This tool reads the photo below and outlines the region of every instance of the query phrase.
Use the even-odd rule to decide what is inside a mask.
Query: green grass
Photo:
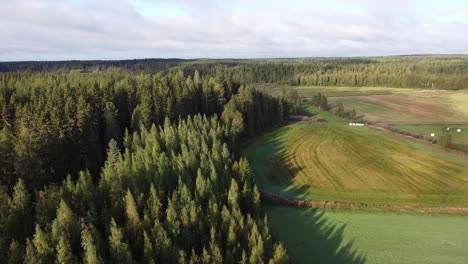
[[[328,122],[345,122],[345,119],[344,119],[333,114],[327,111],[322,110],[316,107],[310,105],[306,105],[305,108],[306,111],[312,116],[316,117],[320,117],[324,119]]]
[[[468,220],[468,216],[385,213],[374,213],[359,211],[324,211],[299,208],[273,207],[266,207],[271,230],[275,238],[283,241],[293,263],[342,263],[346,264],[373,263],[399,263],[428,263],[468,263]]]
[[[353,128],[345,125],[343,120],[313,107],[308,110],[328,120],[329,124],[299,123],[288,126],[260,137],[245,151],[260,190],[291,198],[303,198],[317,200],[333,200],[374,204],[389,204],[431,206],[468,206],[468,158],[367,128]],[[293,263],[343,263],[347,264],[376,263],[468,263],[468,216],[456,215],[437,215],[363,211],[313,210],[309,209],[265,206],[273,236],[284,243]],[[440,91],[373,87],[365,88],[343,87],[295,87],[302,96],[309,97],[319,91],[327,95],[332,103],[342,101],[348,110],[354,108],[368,120],[399,124],[397,128],[424,133],[428,130],[441,128],[445,123],[468,123],[468,91]],[[454,143],[466,142],[466,134],[453,135]],[[282,87],[273,87],[269,92],[280,95]],[[416,123],[426,123],[430,125],[412,125]]]
[[[419,125],[401,124],[393,125],[393,127],[401,130],[419,134],[426,136],[430,136],[431,133],[435,133],[437,139],[441,135],[442,131],[445,127],[450,127],[449,133],[452,137],[452,144],[468,145],[468,125],[446,125],[432,124],[428,125],[424,124]],[[455,131],[458,128],[462,129],[462,132],[459,133]]]
[[[249,160],[258,185],[261,190],[292,198],[299,197],[314,200],[327,200],[373,204],[407,205],[420,206],[468,206],[468,158],[442,150],[364,127],[352,127],[338,123],[328,124],[298,123],[277,130],[258,139],[245,153]]]

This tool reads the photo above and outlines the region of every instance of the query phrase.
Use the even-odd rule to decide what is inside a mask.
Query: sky
[[[455,0],[433,1],[412,1],[394,0],[390,1],[366,0],[233,0],[227,1],[203,0],[0,0],[0,61],[101,59],[168,58],[252,58],[372,56],[412,54],[468,54],[468,1]]]

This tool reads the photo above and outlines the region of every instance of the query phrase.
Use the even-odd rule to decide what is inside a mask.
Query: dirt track
[[[309,201],[305,200],[289,199],[267,192],[261,192],[262,200],[267,201],[273,204],[277,205],[294,207],[317,208],[346,209],[360,209],[372,211],[380,211],[403,212],[431,213],[444,214],[468,214],[468,208],[458,207],[418,207],[414,206],[394,205],[374,205],[342,202],[330,201]]]

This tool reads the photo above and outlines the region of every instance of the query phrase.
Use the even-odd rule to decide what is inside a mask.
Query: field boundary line
[[[292,207],[299,207],[319,209],[319,208],[340,209],[352,210],[356,209],[374,211],[403,212],[429,213],[442,214],[468,214],[468,208],[462,207],[423,207],[404,205],[376,205],[361,203],[354,203],[334,201],[316,201],[286,198],[269,192],[265,192],[261,191],[261,197],[263,201],[266,201],[276,205]]]

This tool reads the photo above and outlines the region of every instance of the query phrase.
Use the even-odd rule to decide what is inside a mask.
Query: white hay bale
[[[431,137],[435,137],[435,133],[431,133]]]
[[[349,123],[349,126],[352,126],[352,123]]]
[[[457,132],[460,133],[461,131],[461,129],[457,129]]]
[[[445,129],[448,131],[451,129],[448,127]]]

